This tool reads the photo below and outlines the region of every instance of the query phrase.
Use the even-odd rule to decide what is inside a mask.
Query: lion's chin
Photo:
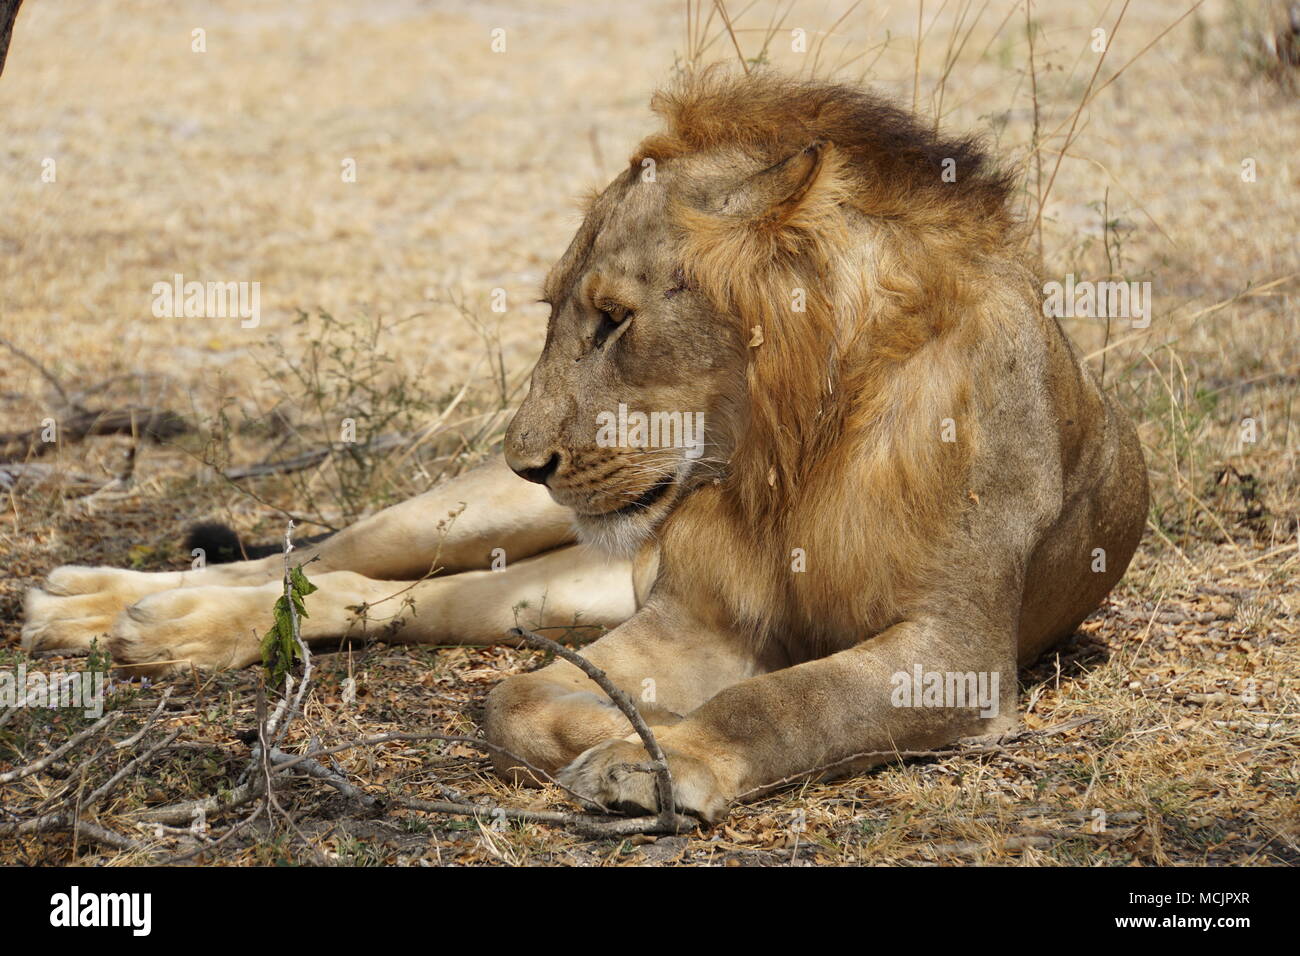
[[[575,526],[580,540],[610,554],[625,556],[634,555],[640,546],[653,532],[679,501],[680,486],[676,476],[668,476],[652,486],[635,501],[621,508],[601,513],[586,513],[576,509],[574,516]]]

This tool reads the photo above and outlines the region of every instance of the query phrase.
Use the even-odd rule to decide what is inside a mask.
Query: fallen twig
[[[547,773],[520,756],[480,738],[444,734],[433,732],[393,732],[372,737],[347,742],[327,748],[315,749],[301,755],[292,756],[277,766],[277,771],[291,769],[301,761],[321,756],[329,756],[361,746],[372,746],[393,741],[415,742],[433,740],[448,743],[459,743],[487,753],[497,753],[519,763],[542,780],[558,787],[576,799],[584,799]],[[597,805],[602,812],[611,812],[607,807]]]
[[[589,838],[614,838],[638,834],[675,834],[698,826],[698,821],[675,814],[665,821],[664,815],[620,818],[552,811],[530,810],[440,801],[427,801],[398,795],[393,798],[395,803],[410,809],[432,812],[479,817],[499,817],[533,823],[555,824],[570,828]]]
[[[380,801],[373,796],[362,791],[347,781],[339,774],[327,768],[315,760],[299,756],[293,758],[295,768],[312,777],[321,780],[345,796],[358,802],[370,810],[380,806]],[[269,756],[272,765],[279,765],[289,760],[291,756],[273,747]]]
[[[559,787],[578,800],[579,795],[565,787],[544,771],[515,754],[477,738],[429,732],[395,732],[343,743],[325,748],[315,748],[303,754],[291,755],[277,749],[272,750],[271,768],[273,775],[289,771],[309,762],[336,779],[330,784],[344,792],[337,784],[341,777],[327,770],[314,758],[332,755],[359,747],[372,746],[394,741],[414,742],[432,740],[449,743],[459,743],[487,752],[495,752],[519,762],[542,779]],[[196,813],[214,814],[243,805],[262,793],[261,781],[255,779],[228,792],[224,797],[217,795],[142,811],[135,816],[140,821],[173,824],[191,820]],[[371,801],[375,800],[348,784],[356,793],[345,793],[350,796],[360,795]],[[319,779],[327,778],[308,772]],[[609,812],[607,808],[600,806],[601,811]]]
[[[15,823],[0,823],[0,836],[20,836],[56,830],[71,830],[84,837],[119,850],[143,852],[147,849],[143,845],[124,836],[99,825],[83,819],[74,819],[74,814],[64,811],[60,811],[29,820]]]
[[[261,794],[261,781],[259,777],[253,780],[229,790],[207,797],[173,804],[150,810],[146,810],[134,815],[138,821],[167,824],[178,824],[190,822],[200,813],[206,816],[239,807]]]
[[[146,762],[156,753],[170,745],[180,735],[181,731],[176,730],[159,743],[133,758],[106,782],[89,795],[82,806],[83,810],[92,807],[100,800],[109,795],[119,782],[134,770],[137,766]]]
[[[167,747],[181,734],[177,729],[162,741],[131,760],[94,791],[71,812],[64,810],[56,811],[28,820],[0,823],[0,834],[17,836],[55,830],[70,830],[76,834],[120,850],[144,851],[145,847],[129,838],[82,818],[82,814],[110,795],[117,785],[140,765],[146,763],[154,754]],[[15,772],[22,776],[46,767],[60,755],[113,722],[106,717],[45,758]],[[161,702],[141,733],[150,727],[163,706]],[[114,712],[111,717],[121,716],[121,712]],[[138,734],[129,739],[133,741],[139,738]]]
[[[79,441],[90,436],[113,434],[140,435],[159,442],[192,431],[192,425],[181,416],[168,410],[135,406],[128,406],[123,408],[98,410],[77,410],[58,422],[57,441],[44,441],[44,428],[0,434],[0,460],[13,462],[44,454],[61,443]]]
[[[168,686],[162,695],[155,709],[137,733],[113,745],[115,749],[123,749],[139,742],[156,721],[170,698],[174,688]]]
[[[639,736],[651,758],[650,769],[655,773],[659,818],[664,826],[670,826],[676,818],[672,778],[667,761],[656,739],[629,696],[614,684],[603,671],[588,660],[565,646],[525,629],[517,627],[508,631],[509,635],[539,648],[552,652],[580,669],[603,690],[628,719]]]
[[[23,767],[0,774],[0,784],[12,782],[41,771],[94,735],[107,728],[124,714],[120,711],[113,711],[101,718],[94,724],[75,735],[62,745],[44,757],[30,763]]]

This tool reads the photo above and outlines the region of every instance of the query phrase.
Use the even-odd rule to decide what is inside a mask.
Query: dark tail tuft
[[[187,533],[184,545],[185,552],[191,555],[195,549],[202,549],[206,563],[215,564],[257,559],[282,552],[282,546],[274,544],[258,545],[244,545],[235,531],[227,525],[219,522],[202,522],[192,526]],[[330,533],[296,538],[295,544],[301,546],[314,545],[330,537]]]
[[[218,522],[204,522],[192,526],[187,533],[184,545],[185,553],[192,554],[195,549],[201,549],[206,562],[210,564],[226,563],[263,557],[279,551],[273,546],[243,546],[235,530],[226,525]]]

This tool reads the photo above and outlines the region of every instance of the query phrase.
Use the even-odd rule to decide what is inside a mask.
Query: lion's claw
[[[602,807],[632,814],[653,814],[658,812],[656,779],[649,756],[639,739],[632,740],[618,739],[609,740],[588,749],[558,773],[556,780],[595,808]],[[731,801],[713,771],[704,760],[664,745],[674,786],[674,801],[677,812],[696,816],[708,823],[714,823],[724,816]]]

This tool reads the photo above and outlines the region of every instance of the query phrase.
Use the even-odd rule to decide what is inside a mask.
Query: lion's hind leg
[[[418,579],[434,566],[460,571],[487,567],[497,551],[514,559],[559,548],[573,539],[569,512],[552,502],[545,490],[520,479],[498,458],[403,503],[387,508],[324,540],[301,546],[294,552],[296,561],[311,564],[319,573],[349,571],[372,578]],[[123,611],[152,596],[175,589],[209,589],[209,597],[223,590],[276,586],[283,573],[283,558],[277,553],[252,560],[228,563],[213,563],[180,572],[146,572],[100,567],[63,566],[51,572],[41,586],[27,593],[21,645],[31,652],[54,651],[71,654],[88,652],[93,641],[111,631]],[[165,607],[203,607],[203,600],[177,597],[153,602],[152,609],[166,616]],[[227,594],[227,602],[238,608],[251,599]],[[131,629],[133,619],[127,615],[122,626]]]
[[[182,577],[180,572],[149,573],[109,568],[64,566],[52,570],[40,587],[29,589],[24,600],[25,619],[21,634],[21,646],[30,652],[54,651],[75,654],[88,652],[93,641],[106,636],[115,618],[123,609],[150,594],[180,586]]]
[[[263,561],[242,563],[183,571],[144,572],[126,569],[69,565],[54,568],[39,587],[29,589],[24,600],[24,624],[21,634],[22,647],[32,653],[53,651],[68,654],[88,653],[93,641],[103,638],[111,629],[113,622],[123,610],[151,595],[179,588],[218,584],[229,587],[260,585],[276,578]]]
[[[306,571],[317,590],[305,598],[309,616],[301,620],[304,641],[332,648],[345,641],[372,639],[405,643],[485,645],[506,641],[508,629],[516,625],[539,628],[556,636],[573,624],[593,636],[620,623],[635,611],[630,562],[614,560],[576,545],[516,562],[498,571],[463,572],[415,582],[376,580],[351,571]],[[244,667],[260,659],[260,638],[271,625],[273,604],[284,591],[281,581],[254,587],[207,586],[176,588],[148,595],[122,610],[112,621],[107,644],[116,664],[132,675],[162,676],[169,673]]]

